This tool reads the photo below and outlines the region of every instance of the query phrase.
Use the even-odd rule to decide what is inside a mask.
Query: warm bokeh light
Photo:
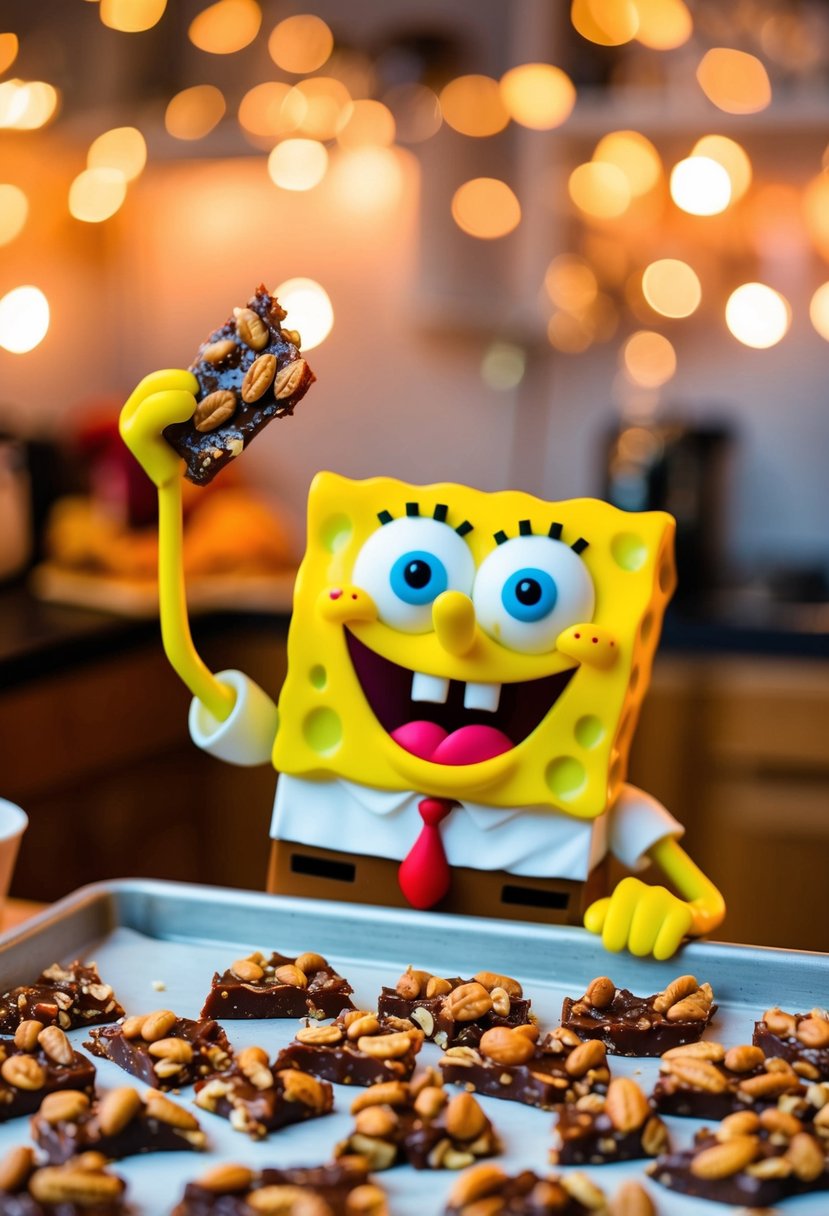
[[[59,101],[59,93],[55,87],[43,81],[24,81],[16,78],[0,83],[0,129],[31,130],[37,129],[45,125],[55,116]]]
[[[639,16],[636,4],[629,0],[572,0],[571,9],[571,20],[574,27],[582,37],[599,45],[608,46],[617,46],[629,42],[636,36],[639,26]]]
[[[497,391],[508,391],[517,387],[523,379],[526,367],[526,353],[523,348],[512,343],[500,342],[493,342],[487,348],[482,358],[480,372],[483,382],[490,388]]]
[[[440,102],[444,120],[451,127],[462,134],[473,137],[486,137],[494,135],[505,128],[509,120],[509,114],[502,98],[498,82],[486,75],[466,75],[451,80],[440,93]]]
[[[289,139],[277,144],[268,157],[268,172],[274,184],[284,189],[295,191],[307,191],[317,185],[324,177],[328,166],[328,154],[324,145],[317,140],[303,139]]]
[[[638,16],[637,41],[651,49],[663,51],[677,48],[687,42],[693,31],[693,18],[684,0],[634,0]]]
[[[601,219],[611,219],[622,215],[630,205],[631,193],[626,176],[616,165],[594,161],[577,166],[569,177],[568,188],[571,199],[580,210],[593,217]]]
[[[745,345],[757,349],[766,349],[778,343],[785,335],[789,328],[791,317],[790,306],[783,296],[768,286],[760,283],[747,283],[736,289],[730,296],[726,305],[725,315],[728,328],[735,338]]]
[[[254,86],[243,97],[238,108],[238,120],[243,129],[250,134],[264,138],[277,138],[291,133],[297,130],[307,112],[307,102],[292,86],[282,82],[271,81]]]
[[[221,91],[213,85],[198,85],[183,90],[174,96],[167,105],[165,116],[165,126],[168,133],[178,139],[191,141],[201,139],[214,129],[224,116],[226,109],[225,99]]]
[[[301,337],[301,349],[303,354],[320,345],[330,333],[334,322],[334,312],[330,298],[322,286],[313,279],[300,277],[287,280],[274,289],[273,293],[282,307],[287,310],[287,317],[284,323],[292,329],[298,331]]]
[[[429,87],[418,83],[408,83],[391,87],[383,96],[383,100],[393,114],[396,124],[398,142],[409,143],[421,143],[435,135],[442,125],[442,114],[438,97]]]
[[[9,32],[0,33],[0,74],[5,73],[14,62],[17,56],[19,49],[19,41],[16,34]]]
[[[771,100],[771,85],[765,68],[761,61],[751,54],[729,48],[711,48],[704,56],[697,69],[697,79],[704,93],[713,104],[727,113],[738,114],[755,113],[767,107]]]
[[[0,246],[8,244],[20,233],[24,226],[28,215],[29,206],[27,197],[23,190],[12,184],[0,184]]]
[[[691,157],[704,156],[719,163],[727,172],[731,182],[731,201],[735,202],[742,198],[750,186],[752,178],[752,167],[748,155],[739,143],[723,135],[708,135],[700,139],[692,150]]]
[[[15,354],[24,354],[34,349],[45,337],[49,327],[50,315],[48,300],[39,288],[32,286],[22,286],[10,291],[0,299],[0,346]]]
[[[579,354],[587,350],[592,344],[592,329],[584,317],[579,317],[565,311],[557,311],[550,317],[547,327],[547,334],[550,344],[558,351],[569,354]]]
[[[528,63],[516,67],[505,73],[500,82],[501,97],[510,117],[518,123],[531,129],[544,130],[558,127],[570,116],[576,99],[576,92],[572,82],[565,72],[559,68],[545,63]]]
[[[155,26],[164,14],[167,6],[167,0],[100,0],[99,13],[101,21],[110,28],[123,32],[142,32]]]
[[[333,139],[343,124],[351,110],[352,102],[348,91],[342,82],[332,77],[313,77],[295,84],[290,100],[285,105],[295,106],[295,97],[305,104],[305,111],[298,125],[298,130],[312,139],[321,140]]]
[[[690,316],[699,306],[702,294],[699,278],[690,265],[678,259],[660,259],[650,264],[642,274],[642,293],[652,309],[665,317],[680,318]]]
[[[467,234],[480,239],[495,239],[505,236],[517,227],[521,218],[521,208],[517,197],[505,182],[492,178],[477,178],[466,182],[454,193],[451,206],[452,215],[457,225]]]
[[[803,213],[809,235],[816,249],[825,260],[829,261],[829,171],[824,171],[809,182],[803,195]]]
[[[331,183],[341,211],[350,211],[363,216],[369,216],[395,207],[399,201],[403,187],[403,172],[397,153],[391,147],[363,146],[343,150],[332,164]]]
[[[300,75],[316,71],[326,63],[331,55],[334,45],[333,34],[324,20],[314,14],[300,14],[286,18],[275,26],[269,38],[268,47],[271,58],[283,70],[293,74]]]
[[[675,373],[677,363],[675,350],[672,344],[665,336],[654,331],[640,330],[632,335],[625,343],[621,351],[623,369],[628,379],[633,383],[644,388],[658,388],[670,380]]]
[[[819,335],[829,343],[829,282],[825,282],[815,291],[810,302],[809,313],[812,324]]]
[[[700,216],[709,216],[725,211],[731,200],[731,179],[725,168],[715,160],[704,156],[692,156],[679,162],[672,171],[670,181],[671,196],[678,207],[689,214]]]
[[[76,219],[89,223],[104,222],[117,212],[125,200],[127,184],[124,175],[120,170],[109,168],[92,168],[82,172],[72,182],[69,192],[69,211]]]
[[[369,99],[360,99],[352,103],[337,134],[337,140],[343,147],[354,148],[367,146],[380,147],[388,147],[394,142],[396,129],[394,116],[388,107],[381,102]]]
[[[598,143],[593,154],[593,161],[615,165],[625,175],[631,196],[637,197],[645,194],[656,185],[662,175],[662,161],[654,145],[641,133],[630,130],[620,130],[605,135]]]
[[[257,37],[262,21],[262,12],[256,0],[219,0],[200,12],[191,22],[188,31],[189,40],[199,49],[205,52],[218,55],[234,53],[249,45]]]
[[[139,176],[146,164],[147,154],[146,142],[141,132],[135,127],[118,127],[105,132],[94,140],[89,149],[87,160],[87,168],[110,168],[119,170],[128,182]]]
[[[598,285],[595,273],[588,263],[578,255],[565,253],[557,256],[550,263],[545,273],[544,286],[551,300],[558,308],[576,314],[583,312],[594,302],[598,293]]]

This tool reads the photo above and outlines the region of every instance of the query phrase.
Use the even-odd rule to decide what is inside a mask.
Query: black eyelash
[[[532,535],[532,526],[530,520],[521,520],[519,523],[519,533],[523,536]]]
[[[406,502],[406,515],[410,517],[417,517],[419,514],[419,504],[416,502]]]
[[[553,522],[550,526],[548,534],[551,539],[560,540],[564,526],[558,522]]]
[[[498,545],[505,543],[509,538],[506,532],[500,530],[494,534],[494,539]]]
[[[381,510],[377,516],[381,524],[384,525],[392,522],[394,516],[387,510]]]
[[[448,505],[438,503],[435,507],[433,513],[433,518],[439,522],[446,522],[448,511]]]
[[[457,534],[462,537],[466,535],[473,530],[473,525],[467,520],[465,520],[455,528]]]
[[[579,537],[570,547],[577,554],[581,554],[589,546],[589,542],[583,538]]]

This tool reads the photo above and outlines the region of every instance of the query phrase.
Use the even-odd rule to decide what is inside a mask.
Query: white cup
[[[0,797],[0,910],[8,892],[21,838],[28,825],[28,817],[18,806]]]

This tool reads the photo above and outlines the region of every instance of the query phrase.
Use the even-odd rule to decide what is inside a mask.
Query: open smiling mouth
[[[433,763],[448,765],[477,764],[513,749],[535,730],[566,688],[577,668],[573,667],[559,673],[534,680],[502,684],[476,684],[425,675],[395,663],[374,652],[346,629],[346,639],[351,661],[366,700],[384,730],[407,752]]]

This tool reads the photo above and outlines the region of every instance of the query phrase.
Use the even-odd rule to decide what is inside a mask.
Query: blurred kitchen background
[[[22,897],[53,898],[88,880],[130,873],[262,886],[273,774],[233,771],[193,751],[186,735],[187,695],[164,664],[154,620],[154,495],[114,436],[118,407],[148,370],[189,364],[201,340],[263,281],[277,293],[319,379],[291,421],[270,427],[216,489],[188,498],[188,567],[197,641],[213,667],[243,666],[275,695],[284,669],[284,638],[308,484],[317,469],[525,489],[550,499],[597,494],[627,509],[662,507],[677,515],[680,581],[638,735],[631,778],[659,796],[686,825],[689,851],[726,892],[730,913],[722,934],[733,940],[829,950],[825,908],[829,837],[829,6],[824,0],[383,0],[56,0],[5,0],[0,11],[0,769],[3,791],[32,817],[12,889]]]

